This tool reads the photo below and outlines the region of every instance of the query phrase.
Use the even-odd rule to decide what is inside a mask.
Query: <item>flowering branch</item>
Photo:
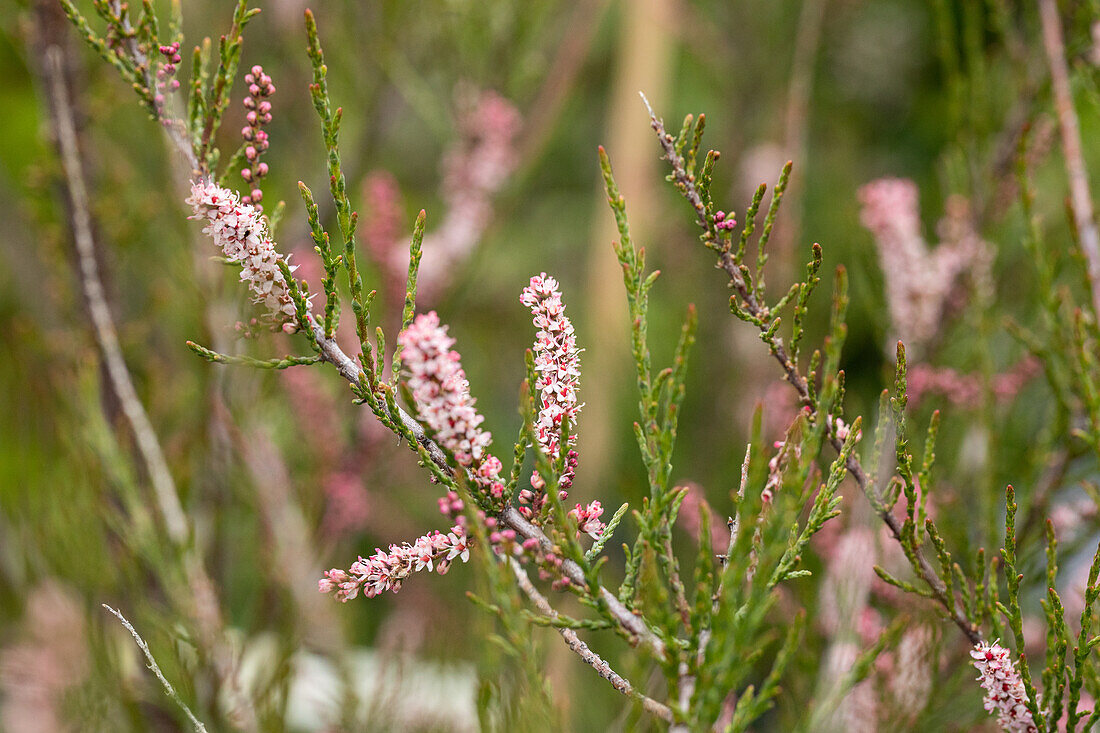
[[[741,318],[757,326],[773,357],[781,366],[785,378],[797,392],[800,401],[812,415],[819,409],[819,402],[808,381],[801,373],[794,357],[788,352],[781,336],[776,333],[780,322],[774,311],[761,301],[762,293],[751,283],[748,268],[739,261],[740,250],[735,254],[730,245],[730,238],[718,229],[709,196],[710,176],[718,153],[712,151],[708,154],[699,182],[702,187],[702,193],[694,175],[688,172],[685,161],[677,149],[676,138],[666,132],[663,122],[657,117],[643,95],[653,128],[672,170],[671,178],[681,194],[693,208],[697,222],[703,231],[700,237],[704,244],[718,253],[719,267],[726,273],[736,294],[731,300],[731,309]],[[913,534],[890,510],[873,491],[872,482],[862,467],[859,457],[853,452],[847,456],[846,467],[896,539],[911,548],[909,555],[914,569],[931,591],[932,596],[973,644],[978,644],[982,639],[980,632],[951,596],[947,585],[913,541]],[[844,442],[833,431],[827,439],[839,453]],[[803,283],[800,300],[808,296],[808,288]],[[820,260],[819,247],[815,244],[815,263]],[[784,304],[790,299],[789,295],[780,302]],[[903,360],[898,369],[904,370]]]

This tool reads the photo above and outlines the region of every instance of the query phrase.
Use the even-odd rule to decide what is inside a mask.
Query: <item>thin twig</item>
[[[651,117],[651,124],[670,164],[675,181],[685,199],[691,204],[709,246],[718,251],[719,267],[725,271],[745,310],[756,318],[767,321],[771,316],[766,306],[759,302],[729,250],[723,245],[712,220],[707,215],[706,208],[695,186],[694,179],[688,176],[683,159],[676,151],[674,138],[667,133],[662,122],[653,111],[644,95],[641,96]],[[963,614],[960,605],[949,599],[946,586],[919,548],[915,553],[917,562],[914,569],[931,590],[933,596],[947,615],[960,629],[972,644],[978,644],[982,639],[980,632]],[[783,368],[785,378],[797,391],[801,404],[816,409],[810,394],[808,383],[788,354],[780,336],[774,336],[771,343],[771,353]],[[852,451],[846,462],[846,467],[864,493],[870,496],[873,487],[856,454]],[[886,510],[878,513],[899,543],[902,537],[902,524],[892,512]],[[844,445],[834,434],[829,436],[829,442],[839,453]]]
[[[148,668],[152,670],[167,694],[184,712],[188,717],[197,733],[207,733],[207,729],[202,722],[198,719],[164,676],[144,639],[140,635],[128,620],[117,610],[103,603],[102,607],[118,618],[123,625],[132,636],[146,659]]]
[[[135,35],[127,13],[123,13],[124,8],[121,0],[109,0],[108,5],[112,14],[119,19],[126,49],[134,63],[135,68],[141,69],[144,83],[151,94],[156,92],[156,78],[153,66],[141,47]],[[195,174],[207,172],[204,160],[201,165],[186,131],[181,125],[175,124],[176,120],[172,120],[164,129],[173,148],[182,155]]]
[[[607,661],[591,650],[585,642],[579,638],[575,630],[569,628],[555,627],[570,649],[578,655],[586,663],[595,669],[599,675],[610,682],[614,688],[622,694],[638,701],[645,710],[668,722],[672,722],[673,714],[669,707],[639,692],[630,681],[615,672]],[[509,558],[509,562],[516,576],[518,585],[543,615],[552,619],[559,619],[559,614],[533,584],[523,567],[514,558]]]
[[[1038,0],[1043,42],[1051,72],[1052,89],[1061,134],[1072,209],[1080,245],[1086,261],[1094,314],[1100,317],[1100,233],[1097,228],[1085,164],[1083,159],[1081,138],[1077,115],[1074,108],[1060,16],[1055,0]]]
[[[87,187],[75,129],[74,117],[64,73],[63,51],[57,46],[52,44],[45,51],[45,72],[51,102],[53,126],[69,196],[71,225],[78,259],[81,285],[86,299],[96,341],[102,354],[105,368],[113,390],[133,433],[138,449],[150,478],[168,537],[178,547],[187,542],[188,528],[173,479],[153,427],[135,389],[124,359],[99,272]]]

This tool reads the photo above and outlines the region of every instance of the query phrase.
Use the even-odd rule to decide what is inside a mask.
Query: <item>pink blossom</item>
[[[469,557],[469,545],[463,527],[456,525],[445,535],[437,531],[420,537],[412,543],[390,545],[389,552],[378,548],[370,558],[360,557],[348,570],[334,569],[327,571],[319,582],[319,590],[324,593],[332,592],[337,600],[344,602],[351,600],[361,593],[368,598],[374,597],[386,591],[398,592],[404,579],[413,573],[425,570],[442,574],[446,573],[454,559],[459,558],[465,563]]]
[[[444,215],[423,240],[424,259],[419,272],[418,295],[422,302],[432,301],[447,284],[458,267],[476,247],[491,219],[493,198],[504,186],[518,162],[514,143],[522,122],[519,113],[508,100],[492,91],[486,91],[477,95],[458,116],[459,139],[444,156],[440,194],[445,206]],[[376,171],[368,176],[365,191],[370,216],[362,232],[369,251],[385,273],[385,285],[396,302],[401,303],[408,262],[408,243],[402,234],[400,191],[391,174]]]
[[[520,297],[520,302],[531,309],[537,333],[533,349],[539,410],[534,423],[536,442],[552,461],[561,457],[560,439],[563,421],[567,419],[570,430],[564,470],[557,486],[564,500],[572,484],[579,457],[573,447],[576,443],[575,425],[577,415],[583,404],[578,404],[577,392],[580,374],[579,354],[573,325],[566,315],[557,281],[544,273],[531,278]],[[523,490],[520,495],[520,512],[529,517],[539,514],[545,505],[545,479],[535,471],[530,479],[533,491]]]
[[[261,128],[272,121],[271,103],[266,99],[275,93],[275,88],[270,77],[264,71],[262,66],[256,64],[245,77],[245,81],[248,86],[248,93],[242,103],[247,111],[245,117],[247,124],[241,131],[243,139],[250,144],[244,151],[248,166],[241,170],[241,177],[252,186],[250,193],[243,197],[243,202],[255,205],[258,210],[262,211],[261,201],[264,196],[259,188],[260,180],[268,174],[268,164],[259,162],[259,158],[269,146],[268,133]]]
[[[322,525],[326,536],[344,536],[361,529],[365,526],[371,514],[370,497],[357,473],[348,471],[336,471],[325,476],[321,481],[326,500],[326,506]]]
[[[591,502],[586,508],[579,503],[569,512],[569,516],[577,521],[579,532],[584,532],[594,539],[598,539],[607,527],[599,518],[604,510],[599,500]]]
[[[266,220],[253,205],[241,202],[237,194],[206,179],[192,183],[192,194],[187,200],[194,212],[190,218],[204,221],[203,233],[211,237],[227,259],[241,266],[240,280],[246,283],[253,296],[253,302],[265,305],[277,323],[294,323],[297,308],[291,298],[287,283],[278,264],[283,259],[269,233]]]
[[[403,365],[408,374],[407,383],[414,399],[420,420],[430,428],[439,444],[453,453],[458,464],[470,470],[473,482],[488,496],[495,500],[503,496],[504,484],[500,481],[501,461],[486,451],[492,440],[491,433],[480,428],[484,419],[475,408],[475,399],[470,396],[469,385],[461,365],[459,353],[450,349],[456,341],[447,335],[447,327],[441,325],[437,314],[433,311],[418,316],[397,339],[402,348]]]
[[[358,229],[369,254],[381,268],[384,279],[383,293],[396,304],[403,302],[408,263],[408,242],[405,240],[403,202],[400,189],[394,176],[386,171],[373,171],[365,177],[363,187],[366,215]],[[418,290],[422,289],[418,282]]]
[[[826,423],[828,428],[835,432],[837,438],[841,441],[846,441],[850,434],[850,426],[841,418],[838,417],[834,418],[831,414],[826,416]],[[856,436],[857,443],[862,437],[862,431],[859,431]]]
[[[704,488],[693,481],[677,488],[684,491],[684,497],[677,518],[677,524],[700,543],[710,542],[713,552],[717,555],[725,552],[728,546],[729,533],[724,520],[720,521],[716,516],[706,500]],[[702,528],[700,517],[701,509],[710,519],[710,537],[705,538],[701,536]]]
[[[970,653],[980,674],[977,679],[986,691],[984,706],[988,712],[997,714],[999,722],[1003,730],[1009,733],[1031,733],[1038,730],[1027,706],[1026,692],[1021,678],[1010,656],[1010,651],[996,642],[990,643],[982,641]]]
[[[559,458],[562,421],[567,419],[570,428],[575,427],[577,415],[583,404],[578,404],[577,395],[580,374],[579,355],[573,325],[565,313],[557,281],[544,273],[531,278],[528,286],[522,292],[520,302],[532,310],[533,322],[537,329],[534,351],[534,363],[537,376],[535,387],[539,392],[539,412],[535,424],[537,441],[551,459]],[[576,434],[570,432],[569,445],[575,444]]]

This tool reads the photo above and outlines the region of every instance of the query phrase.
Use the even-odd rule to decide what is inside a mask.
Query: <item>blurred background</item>
[[[1007,317],[1031,326],[1037,298],[1013,172],[1022,131],[1030,131],[1036,203],[1050,247],[1068,249],[1062,162],[1054,152],[1050,91],[1034,13],[1029,3],[818,0],[773,3],[700,0],[442,0],[360,3],[315,3],[333,102],[343,107],[342,150],[378,323],[396,334],[412,222],[421,207],[428,213],[420,310],[436,309],[454,337],[486,425],[506,447],[518,431],[517,396],[534,330],[518,295],[532,273],[558,277],[583,349],[576,502],[639,503],[646,483],[631,429],[636,410],[624,292],[610,243],[616,236],[598,172],[596,145],[606,146],[624,196],[635,240],[662,275],[652,294],[650,340],[656,365],[669,362],[689,302],[700,317],[673,476],[724,523],[757,404],[770,440],[780,439],[796,406],[754,331],[728,313],[728,289],[665,173],[639,90],[674,130],[686,113],[706,112],[705,147],[721,150],[713,194],[741,219],[758,183],[773,185],[788,158],[794,171],[772,242],[766,278],[773,301],[803,272],[813,242],[825,248],[824,282],[811,303],[809,345],[818,345],[826,323],[832,271],[842,263],[850,275],[846,413],[875,423],[879,390],[889,381],[900,324],[893,324],[875,237],[860,225],[860,186],[885,175],[916,181],[924,236],[933,246],[953,195],[967,203],[965,218],[990,249],[983,289],[964,278],[912,360],[988,386],[996,375],[1019,375],[1001,399],[986,387],[960,397],[931,386],[913,405],[914,425],[943,408],[935,511],[961,554],[990,542],[1002,485],[1031,486],[1047,463],[1050,391],[1005,327]],[[304,339],[247,327],[257,312],[188,216],[181,165],[116,73],[79,42],[49,1],[0,0],[0,212],[0,687],[0,727],[9,730],[175,730],[186,722],[156,686],[124,631],[99,605],[117,606],[135,624],[186,701],[218,730],[231,726],[221,658],[203,634],[220,627],[228,659],[243,653],[242,676],[263,730],[466,730],[478,727],[473,697],[487,665],[488,619],[463,594],[475,585],[473,564],[411,579],[400,593],[341,605],[315,592],[320,571],[445,525],[436,507],[437,489],[330,369],[314,366],[271,372],[208,364],[186,348],[186,340],[261,358],[309,352]],[[210,597],[195,598],[193,577],[160,524],[146,467],[101,360],[81,288],[47,111],[41,38],[65,38],[102,275],[121,350],[194,534],[186,544],[210,581]],[[275,237],[316,291],[321,285],[296,182],[312,187],[327,221],[333,221],[322,140],[309,96],[302,0],[264,0],[245,34],[241,71],[260,63],[275,83],[264,204],[287,203]],[[532,628],[532,654],[542,654],[561,727],[574,730],[643,729],[650,724],[548,632]],[[970,731],[986,721],[970,669],[929,666],[930,692],[903,727]],[[1087,161],[1100,156],[1089,2],[1063,4]],[[831,631],[814,626],[763,729],[787,730],[815,693]],[[185,50],[228,29],[232,2],[184,0]],[[819,613],[835,544],[823,543],[806,562],[825,576],[788,600]],[[904,611],[926,626],[940,659],[957,659],[959,638],[911,601]],[[238,81],[219,143],[232,151],[244,116]],[[853,495],[839,524],[871,526],[865,502]],[[902,604],[879,598],[870,605],[871,625],[898,615]],[[592,642],[614,660],[623,645],[607,634]],[[1064,475],[1090,475],[1095,466],[1069,463]],[[686,525],[680,540],[689,552],[698,530]]]

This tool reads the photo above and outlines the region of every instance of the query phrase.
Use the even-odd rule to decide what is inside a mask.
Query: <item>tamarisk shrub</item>
[[[881,525],[899,565],[873,571],[899,609],[935,610],[965,653],[942,658],[959,670],[972,661],[980,676],[971,691],[1006,731],[1091,728],[1100,710],[1078,711],[1084,693],[1100,698],[1093,631],[1100,552],[1092,560],[1074,637],[1057,590],[1058,549],[1052,522],[1046,522],[1046,659],[1036,686],[1025,648],[1015,490],[1006,489],[1004,540],[989,529],[986,540],[1002,547],[997,558],[942,532],[930,508],[940,415],[933,412],[918,453],[910,420],[906,343],[897,341],[892,385],[882,392],[876,424],[844,416],[847,270],[836,267],[826,336],[817,348],[807,348],[807,320],[826,257],[821,245],[809,247],[804,275],[778,295],[766,287],[769,245],[793,166],[784,165],[765,213],[765,185],[738,218],[713,183],[720,155],[702,146],[706,117],[689,115],[676,132],[645,103],[668,180],[686,204],[687,220],[730,290],[729,311],[756,332],[798,404],[782,440],[767,447],[758,416],[727,502],[714,507],[726,518],[725,552],[714,555],[709,506],[699,501],[693,554],[677,553],[672,534],[689,489],[671,482],[697,320],[689,304],[669,366],[655,366],[649,338],[650,298],[660,274],[647,268],[645,248],[634,241],[608,151],[598,148],[598,165],[619,237],[613,245],[623,276],[637,408],[633,428],[645,483],[640,506],[621,505],[607,520],[601,499],[589,496],[578,451],[582,353],[559,281],[543,272],[516,289],[536,328],[518,401],[523,423],[510,451],[486,429],[474,396],[489,386],[471,384],[440,311],[418,312],[417,297],[426,221],[422,210],[413,225],[399,330],[389,338],[374,322],[373,297],[358,263],[357,221],[339,149],[342,110],[334,107],[314,14],[305,14],[311,98],[320,123],[333,214],[324,216],[308,184],[298,183],[307,227],[321,265],[320,291],[299,280],[273,235],[283,208],[261,209],[269,148],[274,83],[258,64],[247,73],[246,125],[239,149],[223,164],[215,140],[238,73],[244,28],[257,11],[241,0],[215,58],[198,48],[186,87],[177,79],[182,61],[179,18],[162,35],[151,0],[133,12],[126,3],[96,0],[93,7],[108,31],[99,34],[71,0],[60,1],[82,36],[131,86],[190,170],[192,214],[224,262],[235,267],[259,312],[255,321],[286,332],[308,353],[266,361],[188,343],[193,352],[214,363],[270,369],[334,368],[363,405],[412,452],[438,491],[442,525],[323,573],[317,588],[341,601],[377,603],[377,597],[474,559],[478,591],[468,595],[495,623],[494,642],[544,695],[545,675],[527,650],[533,626],[552,626],[575,655],[643,712],[675,730],[749,730],[768,714],[800,664],[800,647],[816,605],[804,602],[812,573],[811,541],[841,514],[843,487],[857,494],[861,512]],[[894,330],[924,352],[935,336],[957,278],[993,257],[958,199],[950,204],[941,247],[931,253],[920,234],[915,184],[887,178],[862,188],[863,220],[879,243]],[[1052,255],[1039,246],[1025,169],[1019,188],[1045,293],[1046,333],[1016,329],[1048,374],[1064,426],[1100,459],[1100,402],[1097,315],[1054,286]],[[813,696],[797,681],[788,689],[804,696],[802,730],[819,730],[905,634],[906,617],[899,612],[890,623],[861,625],[849,619],[825,624],[836,669]],[[464,208],[467,230],[483,228],[489,196],[516,165],[509,146],[518,119],[510,106],[492,96],[485,102],[497,117],[488,169]],[[905,684],[910,668],[891,676],[891,695],[918,708],[930,698],[925,680]],[[502,680],[487,680],[478,699],[483,722],[502,719]],[[837,606],[871,612],[873,589],[869,573]],[[910,635],[894,661],[928,657],[927,634]],[[877,535],[853,523],[845,547],[870,547]],[[461,182],[482,159],[472,151],[466,165],[450,161],[448,178]],[[355,331],[351,354],[335,338],[339,328]],[[249,187],[243,197],[226,184],[239,176]],[[466,235],[452,249],[465,252],[476,237]]]

